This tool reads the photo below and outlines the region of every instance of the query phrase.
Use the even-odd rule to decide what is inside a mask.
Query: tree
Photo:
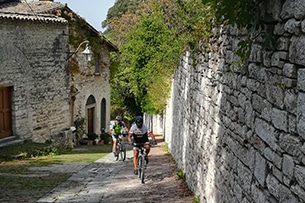
[[[108,28],[106,33],[107,37],[117,44],[120,50],[118,54],[112,56],[112,60],[116,62],[111,68],[112,105],[123,109],[131,116],[139,114],[140,111],[145,111],[149,113],[159,113],[164,110],[171,86],[171,78],[177,65],[179,58],[184,50],[190,50],[192,54],[197,51],[198,45],[204,46],[209,49],[209,40],[213,35],[212,28],[220,24],[232,24],[236,23],[240,28],[248,24],[255,27],[255,22],[250,23],[255,12],[250,9],[253,2],[257,3],[264,0],[255,1],[249,0],[150,0],[143,1],[137,0],[118,0],[108,13],[107,18],[103,25]],[[241,49],[240,53],[245,55],[249,46],[248,40],[240,44]]]

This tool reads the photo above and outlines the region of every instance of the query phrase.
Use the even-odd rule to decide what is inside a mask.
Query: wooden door
[[[106,130],[106,101],[103,97],[101,104],[101,119],[100,127],[101,129],[100,128],[101,132],[102,132]]]
[[[88,133],[90,133],[94,132],[94,107],[92,108],[88,108],[87,112],[88,118]]]
[[[3,138],[5,138],[13,135],[12,128],[12,118],[11,101],[11,97],[10,88],[8,87],[1,87],[0,90],[0,139]]]

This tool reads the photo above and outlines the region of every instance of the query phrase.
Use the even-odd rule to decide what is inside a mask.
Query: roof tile
[[[41,1],[37,1],[39,2],[24,3],[18,2],[9,3],[0,5],[0,18],[4,19],[8,19],[17,20],[17,19],[22,20],[37,21],[46,22],[63,23],[67,23],[67,20],[66,20],[51,13],[51,12],[55,10],[64,8],[67,5],[59,2]]]

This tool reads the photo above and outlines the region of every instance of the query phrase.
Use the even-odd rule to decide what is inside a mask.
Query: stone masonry
[[[69,106],[69,72],[66,60],[69,52],[68,41],[69,43],[67,22],[63,19],[57,23],[40,21],[1,19],[0,46],[0,86],[10,87],[12,91],[12,106],[13,128],[14,136],[23,140],[31,140],[37,142],[43,142],[47,140],[70,127]]]
[[[208,50],[201,49],[201,53],[192,56],[187,51],[181,58],[181,62],[174,75],[171,96],[163,120],[163,131],[171,153],[180,168],[184,170],[189,187],[199,196],[202,203],[238,202],[242,203],[283,202],[290,203],[305,202],[305,104],[305,15],[304,11],[305,1],[300,0],[270,1],[265,10],[265,15],[273,16],[273,21],[269,22],[277,39],[275,50],[264,49],[259,39],[253,44],[250,58],[246,65],[241,68],[236,66],[237,34],[240,31],[233,27],[220,27],[214,30],[214,37],[210,42],[210,46],[215,48]]]

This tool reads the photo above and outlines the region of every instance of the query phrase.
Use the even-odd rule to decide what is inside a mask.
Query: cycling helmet
[[[119,121],[122,121],[122,117],[120,116],[116,116],[116,118],[115,119]]]
[[[135,120],[135,122],[138,128],[141,128],[143,123],[143,117],[141,116],[137,116]]]

